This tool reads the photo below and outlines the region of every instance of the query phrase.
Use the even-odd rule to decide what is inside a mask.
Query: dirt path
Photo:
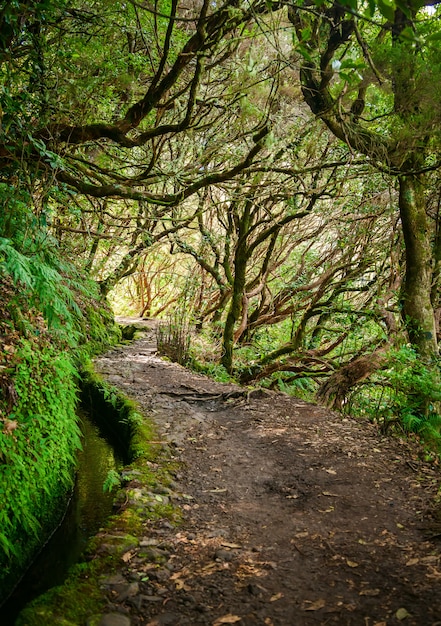
[[[411,445],[379,436],[374,427],[361,425],[313,405],[272,392],[245,392],[236,386],[218,384],[155,356],[152,333],[145,338],[101,357],[96,365],[106,378],[136,400],[156,421],[182,467],[177,474],[174,496],[183,510],[183,524],[177,529],[165,521],[146,525],[144,537],[122,565],[121,574],[108,583],[109,612],[119,612],[127,624],[151,625],[296,625],[330,624],[366,626],[413,625],[441,625],[441,562],[439,538],[428,539],[428,530],[436,534],[433,518],[428,517],[429,504],[439,482],[439,472],[418,460]]]

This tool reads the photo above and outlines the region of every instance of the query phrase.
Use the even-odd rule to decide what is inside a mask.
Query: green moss
[[[157,504],[151,512],[150,518],[154,520],[167,519],[173,523],[177,525],[182,522],[182,513],[180,509],[172,504],[169,503],[165,504]]]
[[[75,414],[77,395],[76,372],[69,357],[59,353],[49,344],[42,349],[33,337],[19,340],[14,375],[15,403],[0,431],[0,545],[2,549],[0,556],[0,600],[5,597],[20,571],[28,562],[41,542],[47,538],[63,509],[63,502],[73,483],[76,449],[80,447],[80,433]]]
[[[103,409],[102,415],[106,415],[114,428],[120,428],[130,454],[132,463],[125,467],[122,478],[122,486],[115,499],[125,505],[121,513],[110,518],[104,528],[90,540],[85,553],[89,560],[74,567],[64,585],[51,590],[34,601],[20,614],[15,626],[44,626],[50,625],[67,626],[82,624],[103,612],[105,604],[104,592],[100,590],[99,581],[119,571],[123,563],[122,557],[126,552],[139,549],[139,537],[144,536],[146,521],[166,518],[177,525],[181,518],[180,510],[168,501],[167,488],[172,482],[172,473],[176,468],[176,463],[171,459],[167,448],[157,444],[158,436],[154,425],[147,417],[142,415],[136,404],[106,382],[88,365],[83,374],[83,392],[89,400],[91,409],[95,400]],[[141,492],[139,499],[127,505],[136,488],[130,484],[135,481]]]
[[[88,615],[101,612],[106,605],[96,582],[101,574],[104,561],[78,565],[73,568],[67,581],[63,586],[55,587],[28,605],[21,613],[16,622],[16,626],[68,626],[76,626],[86,622]]]
[[[139,515],[133,509],[126,509],[114,520],[110,522],[106,529],[110,531],[117,528],[121,532],[127,533],[127,535],[134,536],[138,536],[142,531],[142,521]],[[101,538],[92,539],[92,546],[94,542],[97,547],[100,544]]]

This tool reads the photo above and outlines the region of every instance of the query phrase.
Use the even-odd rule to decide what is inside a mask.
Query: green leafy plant
[[[368,383],[362,384],[354,391],[345,410],[356,415],[368,417],[372,421],[378,423],[384,432],[393,429],[408,433],[415,433],[437,450],[441,450],[441,381],[439,369],[423,362],[414,349],[409,344],[397,349],[391,350],[387,362],[382,370],[376,373]]]
[[[121,478],[119,473],[115,469],[110,469],[103,484],[103,492],[110,492],[114,489],[120,486],[121,482]]]

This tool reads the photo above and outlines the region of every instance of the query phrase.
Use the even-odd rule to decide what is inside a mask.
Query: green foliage
[[[415,433],[436,450],[441,450],[441,381],[439,368],[425,364],[411,346],[406,345],[398,349],[390,351],[388,360],[383,370],[375,374],[367,384],[361,385],[352,395],[345,410],[359,416],[364,416],[379,424],[386,433],[390,428],[407,433]]]
[[[35,549],[42,530],[42,522],[54,514],[54,506],[72,484],[75,461],[75,450],[80,447],[80,432],[75,417],[75,411],[77,399],[76,372],[68,355],[60,354],[58,350],[46,345],[43,351],[35,338],[22,338],[17,348],[14,381],[16,401],[12,411],[7,414],[8,408],[6,398],[2,395],[0,403],[1,414],[5,416],[1,422],[0,441],[0,541],[2,552],[0,556],[0,570],[2,579],[10,573],[11,567],[17,563],[23,565],[30,556],[29,548]]]
[[[45,539],[64,508],[65,499],[72,482],[80,440],[76,412],[78,375],[76,368],[85,355],[101,349],[111,341],[113,332],[110,311],[100,299],[97,287],[63,256],[56,241],[49,233],[50,210],[46,202],[36,211],[33,197],[23,186],[0,183],[0,312],[0,600]]]
[[[15,189],[7,183],[0,183],[0,203],[3,208],[0,218],[0,237],[0,275],[12,281],[15,286],[15,294],[8,306],[15,318],[19,311],[26,311],[32,308],[42,315],[54,341],[60,344],[83,353],[87,343],[86,351],[98,351],[118,338],[110,309],[102,302],[96,283],[90,279],[72,262],[65,260],[56,240],[49,232],[47,220],[49,210],[48,206],[37,215],[33,210],[31,194],[19,188]],[[34,332],[33,324],[26,323],[20,315],[21,332]]]
[[[88,344],[86,350],[96,352],[118,339],[119,335],[110,310],[101,300],[96,283],[86,277],[82,277],[78,270],[71,264],[63,261],[52,252],[50,253],[45,249],[24,254],[15,247],[11,239],[0,238],[0,271],[11,278],[16,286],[20,288],[10,305],[10,310],[19,310],[24,307],[32,307],[41,313],[52,335],[61,345],[65,344],[70,348],[80,352],[84,351],[84,338]]]
[[[226,383],[235,382],[235,379],[227,371],[221,364],[204,362],[194,357],[193,356],[187,365],[193,370],[199,373],[205,374],[214,380],[218,382]]]
[[[24,255],[13,246],[11,240],[0,238],[0,268],[13,279],[14,284],[22,286],[21,297],[28,296],[28,303],[41,311],[50,328],[56,329],[72,347],[78,339],[78,330],[75,318],[81,318],[82,314],[75,300],[74,292],[65,284],[60,272],[38,253],[28,256]]]
[[[309,401],[313,400],[314,393],[316,389],[312,379],[306,377],[299,377],[291,376],[283,377],[279,375],[274,377],[275,381],[277,381],[277,386],[279,390],[289,395]]]
[[[113,469],[109,470],[105,481],[103,485],[103,492],[110,492],[114,489],[120,486],[121,482],[120,474],[116,470]]]

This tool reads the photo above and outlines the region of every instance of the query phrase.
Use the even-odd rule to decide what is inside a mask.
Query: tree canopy
[[[305,0],[297,3],[256,0],[225,2],[163,0],[152,3],[136,2],[30,0],[3,4],[0,13],[1,130],[0,135],[1,258],[5,273],[13,283],[24,285],[50,325],[81,314],[72,285],[72,273],[93,279],[120,308],[143,314],[175,311],[214,341],[213,363],[244,381],[256,380],[343,407],[362,390],[359,406],[383,402],[391,373],[423,367],[419,374],[433,391],[433,402],[421,400],[411,416],[423,421],[437,416],[440,257],[438,172],[440,163],[439,43],[441,36],[438,5],[424,2]],[[398,394],[408,397],[413,393],[403,381]],[[386,402],[398,404],[387,415],[400,411],[398,397]]]

